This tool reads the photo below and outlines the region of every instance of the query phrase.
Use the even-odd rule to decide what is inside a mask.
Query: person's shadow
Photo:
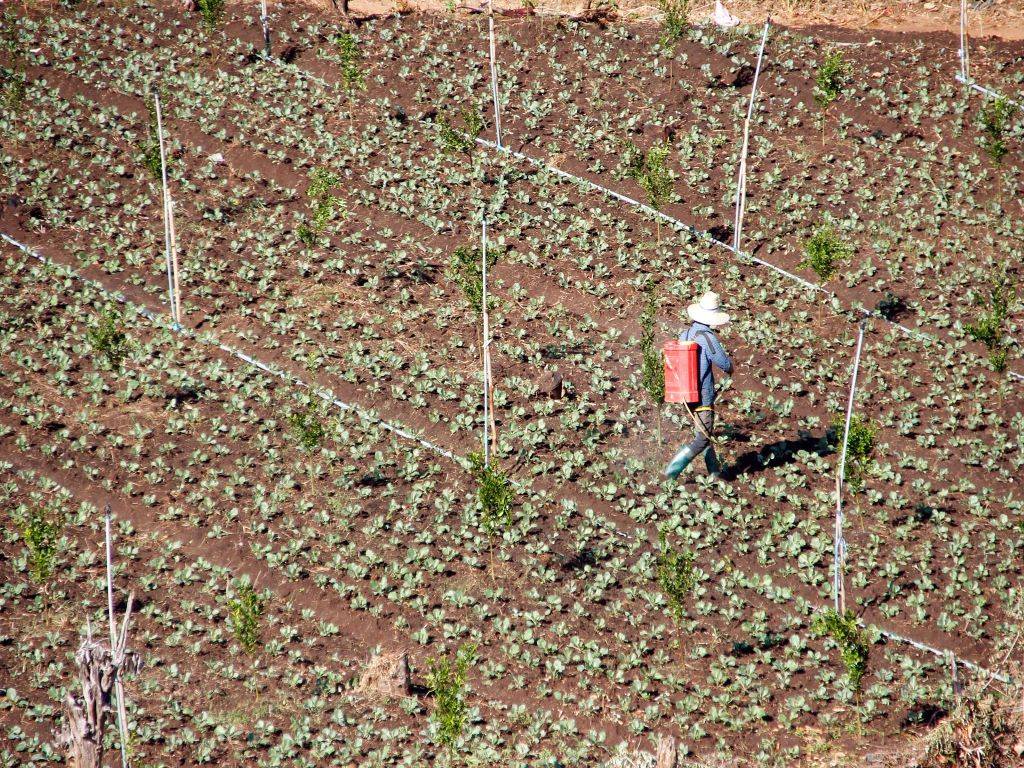
[[[768,469],[785,465],[796,461],[799,453],[803,451],[813,453],[823,457],[834,453],[834,447],[830,439],[829,429],[820,436],[816,436],[801,429],[796,440],[782,440],[763,446],[759,449],[745,452],[723,469],[722,476],[724,480],[734,480],[740,476],[754,474]],[[748,441],[741,437],[733,441],[744,442]]]

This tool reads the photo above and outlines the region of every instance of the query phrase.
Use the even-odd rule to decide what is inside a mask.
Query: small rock
[[[215,164],[220,164],[225,163],[225,159],[222,153],[217,153],[210,155],[208,159]]]

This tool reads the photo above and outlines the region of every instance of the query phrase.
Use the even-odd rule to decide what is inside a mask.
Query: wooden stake
[[[176,246],[176,231],[174,219],[173,201],[168,194],[167,203],[168,208],[167,217],[169,222],[173,278],[174,278],[174,302],[173,315],[175,323],[180,326],[181,324],[181,316],[178,256]]]

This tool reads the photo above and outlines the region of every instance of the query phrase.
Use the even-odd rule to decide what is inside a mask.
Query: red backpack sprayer
[[[663,344],[663,353],[665,369],[665,403],[682,403],[687,405],[699,403],[700,395],[699,385],[700,347],[696,341],[688,340],[683,341],[671,340]]]

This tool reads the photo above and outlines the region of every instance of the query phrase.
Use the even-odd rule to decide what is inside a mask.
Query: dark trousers
[[[694,415],[700,423],[702,428],[697,428],[696,424],[693,425],[694,437],[688,445],[694,457],[706,451],[705,456],[705,461],[708,471],[713,474],[720,473],[721,467],[714,446],[708,437],[714,435],[715,410],[705,410],[695,411]]]

